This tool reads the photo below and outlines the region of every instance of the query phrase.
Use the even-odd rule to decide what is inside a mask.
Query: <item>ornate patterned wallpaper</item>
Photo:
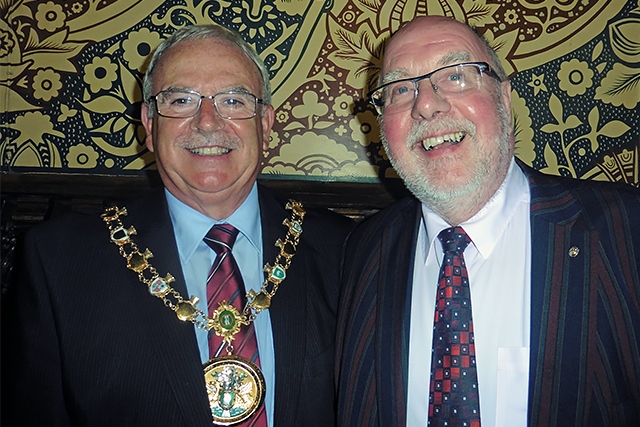
[[[216,22],[239,31],[257,50],[270,69],[277,118],[264,159],[263,174],[274,177],[344,181],[372,181],[396,177],[381,146],[375,113],[362,97],[377,80],[383,43],[402,23],[418,15],[447,15],[474,25],[495,45],[512,80],[517,155],[531,166],[550,173],[583,178],[640,183],[640,9],[639,0],[330,0],[322,1],[300,0],[0,0],[0,162],[2,170],[16,173],[35,170],[62,173],[138,174],[155,167],[153,155],[143,147],[144,131],[140,122],[141,82],[147,56],[167,34],[186,25]]]

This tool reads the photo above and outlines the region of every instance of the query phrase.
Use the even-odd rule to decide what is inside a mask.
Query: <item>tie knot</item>
[[[225,223],[226,224],[218,224],[213,226],[209,231],[204,238],[204,241],[218,254],[226,252],[230,252],[235,242],[238,232],[236,228],[229,224]]]
[[[457,252],[462,253],[471,241],[471,240],[465,231],[462,227],[456,226],[458,227],[451,227],[443,230],[439,233],[438,237],[442,244],[445,253],[448,252]]]

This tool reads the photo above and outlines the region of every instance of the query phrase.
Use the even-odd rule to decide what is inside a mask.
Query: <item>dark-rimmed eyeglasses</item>
[[[464,95],[481,87],[482,83],[482,75],[486,74],[500,81],[502,80],[487,62],[468,62],[443,67],[421,76],[393,81],[384,84],[368,94],[368,98],[379,114],[387,113],[391,114],[411,109],[419,92],[419,83],[428,78],[434,91],[441,98],[446,99]]]
[[[223,92],[213,95],[202,95],[198,92],[187,90],[173,90],[169,89],[158,93],[150,98],[150,102],[153,101],[157,112],[160,116],[174,118],[186,118],[194,116],[198,113],[204,98],[211,99],[216,110],[219,115],[224,118],[233,120],[240,119],[247,119],[255,117],[258,103],[262,104],[263,100],[248,92],[236,91],[231,91]]]

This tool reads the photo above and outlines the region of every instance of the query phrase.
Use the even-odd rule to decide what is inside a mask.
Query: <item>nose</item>
[[[224,126],[224,118],[220,116],[215,107],[211,97],[206,97],[201,100],[200,109],[193,118],[193,126],[204,131],[209,131],[221,128]]]
[[[416,120],[425,119],[429,120],[439,114],[447,112],[451,109],[450,103],[436,92],[429,79],[426,79],[418,82],[418,88],[417,95],[412,108],[411,113],[412,118]]]

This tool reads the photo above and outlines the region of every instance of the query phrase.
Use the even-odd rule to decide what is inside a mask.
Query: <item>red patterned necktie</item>
[[[429,401],[429,427],[451,426],[480,427],[480,414],[470,293],[468,275],[463,255],[465,249],[471,240],[462,227],[452,227],[442,231],[438,236],[442,243],[445,254],[440,272],[436,302]]]
[[[231,304],[242,314],[246,300],[244,285],[240,271],[231,251],[239,231],[230,224],[219,224],[212,227],[204,238],[205,242],[216,252],[217,256],[210,271],[207,282],[207,291],[208,313],[210,317],[218,307],[218,303],[224,300]],[[253,323],[244,327],[236,334],[232,344],[234,349],[233,354],[247,359],[260,366],[255,329]],[[245,427],[267,427],[265,405],[263,404],[252,418],[237,426]],[[223,344],[223,339],[211,330],[208,337],[209,341],[209,354],[211,358],[216,356]]]

